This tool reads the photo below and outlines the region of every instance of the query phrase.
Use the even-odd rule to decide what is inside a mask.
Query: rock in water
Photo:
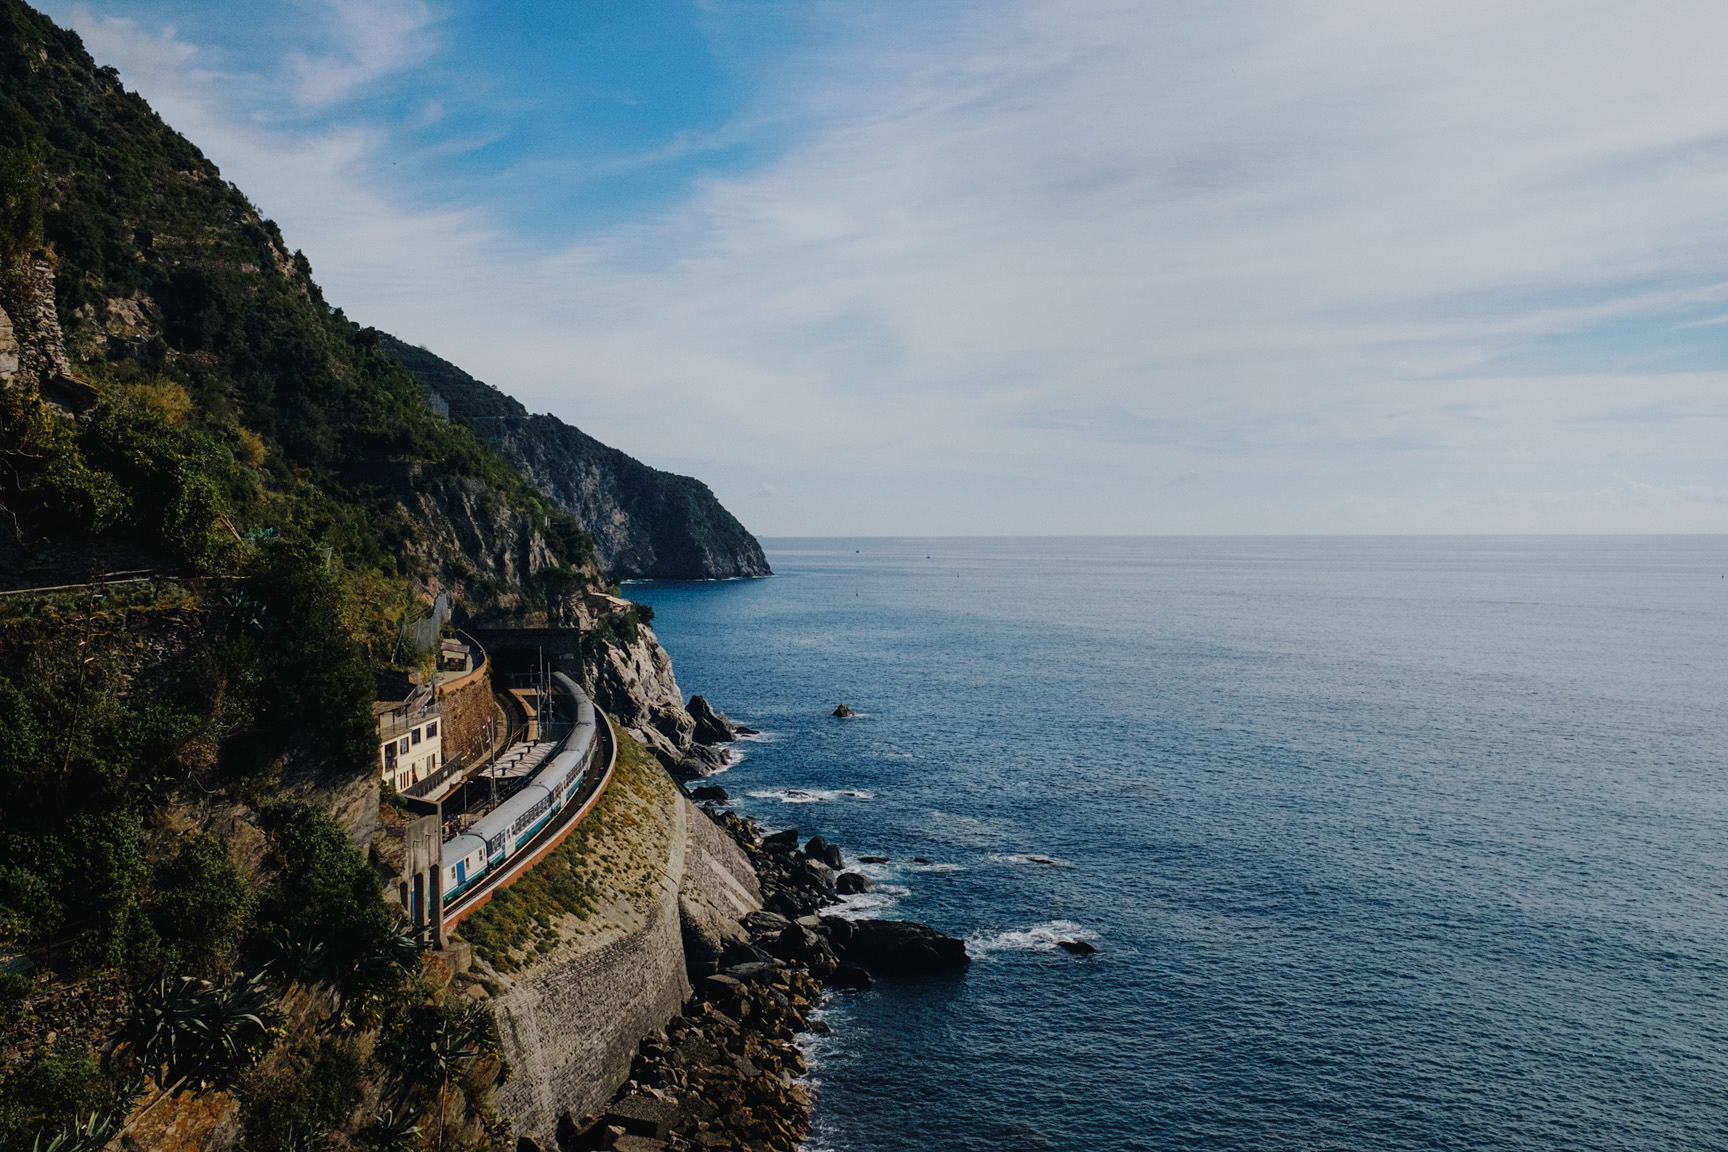
[[[876,920],[853,921],[851,938],[846,945],[846,957],[883,976],[907,978],[964,970],[971,961],[963,942],[922,924],[906,921]]]
[[[844,869],[844,859],[838,846],[828,843],[821,835],[811,837],[804,850],[805,857],[821,861],[834,870]]]
[[[1060,940],[1056,943],[1060,948],[1077,955],[1085,955],[1097,952],[1097,948],[1093,945],[1084,941]]]
[[[807,886],[812,886],[822,890],[834,888],[835,876],[833,870],[823,861],[813,858],[806,858],[799,869],[793,873],[793,881],[801,881]]]
[[[724,714],[716,710],[700,695],[691,696],[687,709],[695,724],[693,737],[696,742],[706,744],[726,743],[736,739],[736,730]]]
[[[695,788],[692,794],[697,801],[727,801],[731,798],[724,788],[714,785],[707,785]]]
[[[855,715],[854,711],[845,704],[841,702],[831,715],[840,718],[849,718]]]
[[[886,864],[890,862],[890,858],[886,856],[861,856],[857,859],[862,863],[875,864]]]
[[[798,843],[798,829],[790,828],[764,837],[761,842],[761,846],[765,851],[773,853],[787,853],[796,851]]]
[[[841,896],[858,894],[872,891],[875,886],[873,881],[866,875],[856,872],[846,872],[837,877],[835,883],[836,890]]]

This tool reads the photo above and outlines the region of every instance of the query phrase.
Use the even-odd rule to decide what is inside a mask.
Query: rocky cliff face
[[[602,564],[613,578],[716,579],[769,576],[770,568],[757,541],[699,480],[653,469],[550,415],[530,415],[521,404],[428,351],[385,336],[380,345],[417,378],[435,404],[447,405],[450,417],[465,422],[531,479],[537,489],[576,519],[593,539]]]

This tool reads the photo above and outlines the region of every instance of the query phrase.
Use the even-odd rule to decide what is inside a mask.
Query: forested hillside
[[[590,604],[609,584],[584,529],[463,423],[442,419],[377,334],[326,303],[307,261],[202,154],[85,52],[78,38],[16,0],[0,1],[0,791],[0,1148],[98,1148],[156,1093],[179,1085],[229,1138],[255,1149],[317,1148],[329,1137],[382,1147],[498,1139],[485,1103],[495,1037],[485,1008],[448,999],[424,974],[420,942],[397,926],[361,829],[332,815],[357,788],[378,818],[374,677],[421,667],[402,629],[443,592],[475,623],[592,626]],[[600,631],[594,659],[606,660],[610,633]]]

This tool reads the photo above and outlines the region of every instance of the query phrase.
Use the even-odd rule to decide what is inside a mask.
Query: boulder
[[[746,993],[746,986],[736,978],[722,974],[707,976],[700,984],[699,991],[707,999],[717,1003],[730,1003],[741,999]]]
[[[867,876],[858,872],[846,872],[838,876],[835,881],[835,888],[840,895],[854,895],[872,891],[875,886],[873,881]]]
[[[775,853],[788,853],[796,851],[799,837],[797,828],[789,828],[777,833],[766,836],[761,840],[761,846],[765,851]]]
[[[827,864],[818,859],[808,858],[803,861],[794,876],[795,881],[824,890],[833,889],[836,874]]]
[[[771,948],[773,954],[788,961],[820,964],[825,966],[834,962],[832,950],[825,936],[804,927],[796,925],[783,932]]]
[[[1095,953],[1099,950],[1093,945],[1084,941],[1064,940],[1058,940],[1057,946],[1075,955],[1086,955]]]
[[[772,911],[760,910],[747,913],[742,920],[743,924],[749,931],[758,933],[767,932],[779,932],[790,926],[791,920]]]
[[[838,718],[849,718],[855,716],[855,712],[845,704],[841,702],[831,715]]]
[[[692,794],[694,799],[701,801],[715,801],[722,802],[729,801],[730,797],[725,789],[716,785],[706,785],[695,788]]]
[[[811,837],[804,849],[804,856],[821,861],[833,869],[838,870],[844,868],[844,859],[837,845],[830,844],[821,835]]]
[[[694,722],[693,739],[699,743],[708,744],[726,743],[736,739],[736,730],[726,717],[710,705],[703,696],[697,695],[691,697],[686,709]]]
[[[917,922],[882,920],[861,920],[852,922],[852,936],[845,948],[846,958],[863,965],[875,974],[897,978],[913,978],[941,973],[963,971],[971,961],[963,942]]]
[[[856,963],[841,962],[827,981],[833,988],[867,990],[872,986],[874,981],[867,970]]]
[[[727,766],[730,760],[724,749],[710,744],[694,744],[668,768],[674,777],[683,780],[695,779],[712,774]]]
[[[859,863],[876,864],[886,864],[890,863],[890,858],[886,856],[872,856],[858,856]]]
[[[821,916],[820,921],[821,925],[835,944],[843,948],[851,941],[854,931],[854,921],[838,916]]]
[[[813,913],[819,906],[819,902],[814,896],[804,893],[796,893],[783,891],[771,895],[766,903],[769,910],[779,913],[792,920]]]
[[[774,959],[772,955],[753,943],[732,943],[719,955],[718,968],[729,971],[737,966],[764,963],[772,963]]]
[[[781,964],[771,961],[741,964],[728,968],[724,974],[743,984],[767,981],[782,970]]]

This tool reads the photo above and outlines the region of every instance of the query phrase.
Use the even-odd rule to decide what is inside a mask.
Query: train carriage
[[[555,673],[553,679],[574,704],[575,723],[559,750],[512,796],[444,846],[443,890],[445,903],[454,900],[497,869],[528,844],[581,789],[597,743],[598,725],[597,712],[589,696],[566,674]]]

